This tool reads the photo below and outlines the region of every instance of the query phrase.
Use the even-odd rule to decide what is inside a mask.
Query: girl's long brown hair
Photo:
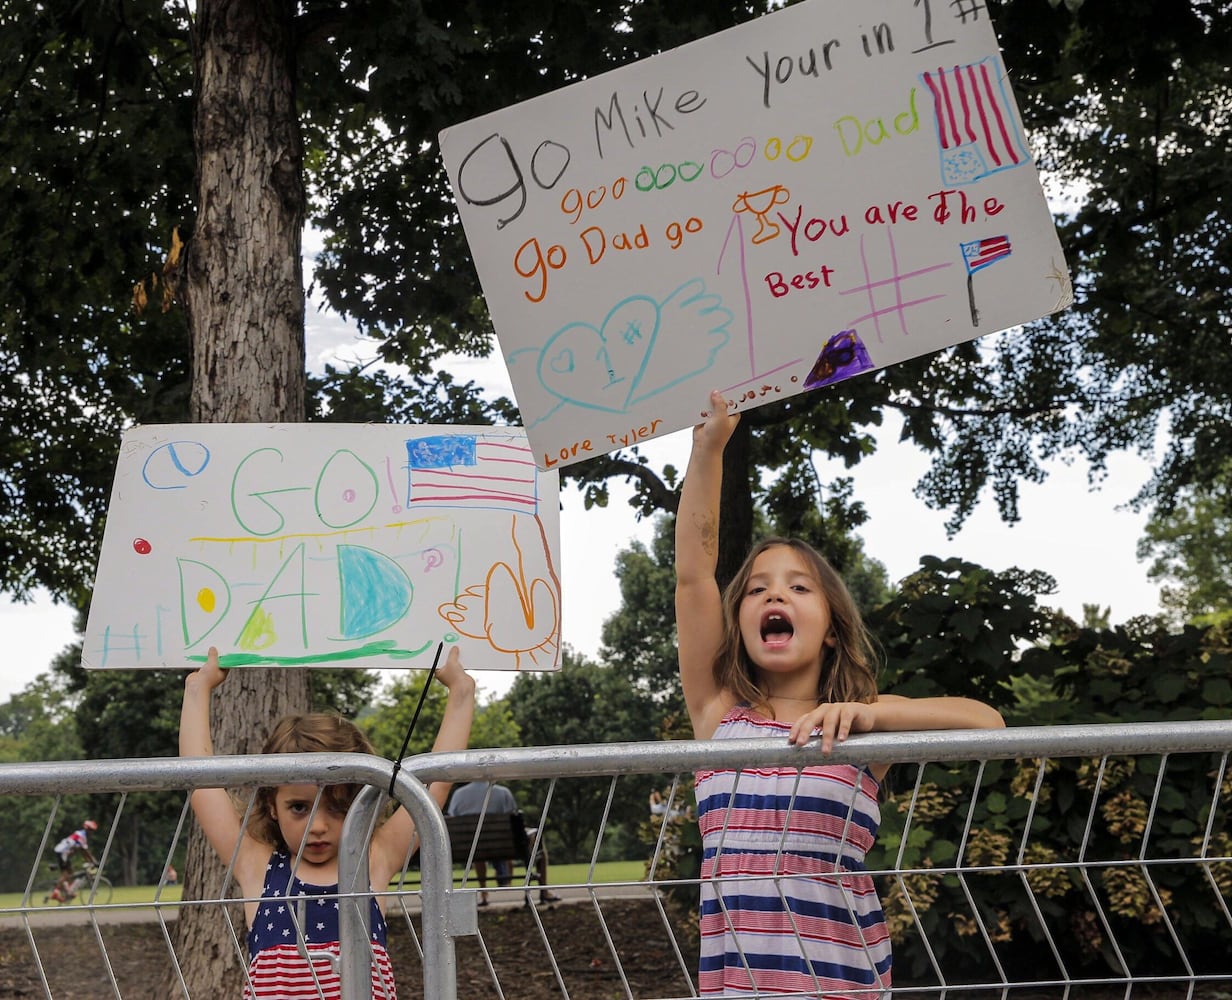
[[[375,754],[369,739],[352,722],[335,713],[320,712],[284,716],[276,725],[262,748],[263,753],[353,752]],[[249,816],[248,831],[254,838],[288,854],[294,851],[283,839],[274,815],[276,787],[262,787],[257,790],[255,804]],[[316,807],[345,813],[361,787],[357,784],[324,785]]]
[[[715,683],[749,705],[767,707],[767,693],[760,687],[757,668],[747,654],[739,628],[739,609],[746,592],[755,559],[766,550],[778,546],[788,547],[800,555],[810,569],[829,608],[834,646],[822,646],[822,668],[817,695],[819,703],[847,701],[869,703],[877,699],[875,649],[851,594],[840,576],[820,553],[806,542],[796,538],[771,537],[763,540],[753,548],[723,593],[722,600],[724,634],[713,667]]]

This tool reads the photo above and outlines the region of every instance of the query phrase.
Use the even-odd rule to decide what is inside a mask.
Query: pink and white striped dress
[[[878,783],[865,769],[844,765],[697,771],[695,787],[704,853],[701,874],[699,991],[703,997],[793,994],[805,997],[873,997],[889,991],[891,980],[891,945],[880,902],[863,862],[879,827]],[[714,734],[715,739],[785,737],[791,726],[763,718],[741,704],[727,713]]]

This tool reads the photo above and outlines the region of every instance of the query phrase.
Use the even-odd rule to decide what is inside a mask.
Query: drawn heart
[[[612,309],[600,327],[585,323],[572,323],[561,328],[545,344],[540,354],[538,376],[543,387],[560,399],[585,408],[618,413],[626,411],[633,399],[650,363],[660,325],[659,305],[646,296],[630,296]],[[566,368],[559,363],[566,358],[571,362]]]
[[[730,340],[729,327],[734,315],[723,304],[719,295],[708,291],[703,280],[694,278],[681,285],[662,302],[659,308],[660,327],[654,359],[639,381],[636,394],[630,401],[630,405],[639,405],[646,400],[705,372],[712,366],[715,356]]]

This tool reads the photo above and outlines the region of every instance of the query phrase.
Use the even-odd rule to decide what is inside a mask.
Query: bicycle
[[[69,878],[67,895],[63,894],[60,890],[59,866],[50,862],[48,867],[57,873],[57,877],[51,883],[42,899],[42,905],[67,905],[75,903],[92,903],[98,905],[107,904],[112,899],[113,888],[111,880],[107,877],[100,874],[97,865],[89,864],[73,871]]]

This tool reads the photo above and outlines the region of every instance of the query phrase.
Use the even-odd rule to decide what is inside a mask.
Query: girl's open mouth
[[[786,645],[794,634],[794,628],[791,622],[781,611],[771,610],[763,615],[760,626],[761,639],[766,646],[779,647]]]

